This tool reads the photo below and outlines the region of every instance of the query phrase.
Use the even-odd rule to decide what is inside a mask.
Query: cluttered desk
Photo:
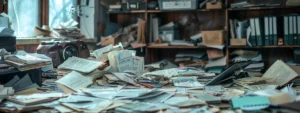
[[[0,110],[6,112],[16,111],[27,112],[45,110],[49,112],[117,112],[127,113],[138,112],[161,112],[165,113],[174,112],[189,112],[194,113],[203,112],[207,113],[228,112],[275,112],[300,111],[295,106],[299,100],[299,88],[297,84],[299,74],[286,64],[280,60],[276,61],[266,72],[263,76],[251,76],[245,70],[255,67],[252,61],[237,63],[226,68],[220,74],[210,73],[198,68],[186,67],[179,67],[171,62],[166,60],[150,64],[144,64],[144,58],[137,56],[134,50],[126,50],[120,45],[114,46],[111,45],[97,50],[88,58],[83,58],[72,56],[62,62],[54,71],[58,76],[51,79],[44,79],[41,88],[23,81],[31,79],[27,75],[22,78],[17,76],[5,84],[0,88],[8,93],[1,93],[2,100]],[[18,88],[20,84],[24,85],[28,84],[28,88]]]

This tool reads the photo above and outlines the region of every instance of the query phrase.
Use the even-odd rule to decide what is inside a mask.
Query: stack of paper
[[[28,54],[24,55],[25,56],[21,55],[17,55],[5,56],[5,58],[4,58],[7,63],[17,68],[21,71],[32,70],[30,69],[35,69],[47,66],[52,64],[52,63],[51,59],[45,59],[38,57],[34,55]]]
[[[35,105],[48,102],[64,97],[65,96],[61,93],[40,93],[38,94],[22,95],[17,95],[9,97],[8,100],[15,103],[26,106],[33,105]]]
[[[207,55],[204,51],[200,52],[202,51],[187,51],[189,52],[184,52],[176,54],[176,57],[175,62],[178,63],[184,64],[185,66],[190,67],[200,67],[204,65],[207,61],[208,60]]]

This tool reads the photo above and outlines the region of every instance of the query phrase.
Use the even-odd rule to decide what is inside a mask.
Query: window
[[[72,14],[72,6],[74,9],[77,5],[77,0],[49,0],[49,24],[50,28],[58,28],[60,22],[64,22],[69,21],[67,20],[74,18],[72,19],[76,20],[76,14]]]
[[[11,17],[12,21],[12,29],[14,29],[16,37],[31,37],[35,36],[34,29],[37,26],[41,26],[39,25],[40,21],[40,0],[9,0],[8,3],[8,15]]]

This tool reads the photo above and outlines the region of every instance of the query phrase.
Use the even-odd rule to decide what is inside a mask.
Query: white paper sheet
[[[61,84],[75,91],[80,90],[78,89],[84,88],[93,83],[91,79],[82,75],[79,73],[75,71],[72,71],[72,72],[68,74],[62,78],[55,82]]]
[[[99,61],[94,61],[81,58],[73,57],[69,58],[64,62],[64,63],[59,66],[58,65],[58,69],[68,69],[77,71],[85,73],[89,73],[93,71],[102,65],[103,65],[103,63]]]
[[[281,60],[277,60],[265,73],[262,78],[271,79],[273,80],[271,81],[277,85],[281,86],[285,84],[286,84],[293,79],[299,75],[292,69],[282,61]]]

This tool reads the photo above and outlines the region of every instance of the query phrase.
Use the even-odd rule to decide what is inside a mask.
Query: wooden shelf
[[[209,47],[201,46],[147,46],[147,48],[158,49],[206,49]]]
[[[135,10],[131,11],[124,11],[126,12],[122,11],[116,11],[108,12],[108,14],[122,14],[135,13],[144,13],[147,11],[145,10]]]
[[[196,10],[185,10],[177,11],[179,10],[169,11],[153,10],[141,10],[125,11],[126,12],[120,11],[116,11],[108,12],[108,14],[120,14],[135,13],[147,13],[145,12],[150,13],[162,13],[177,12],[204,12],[215,11],[219,11],[224,10],[224,11],[227,9],[200,9]]]
[[[299,46],[297,45],[295,46],[258,46],[254,47],[246,46],[229,46],[226,48],[239,49],[257,49],[268,48],[266,49],[271,48],[269,49],[276,48],[300,48],[300,44]]]
[[[278,9],[293,8],[300,8],[299,6],[274,6],[266,7],[268,6],[264,7],[255,7],[241,8],[229,8],[226,10],[231,11],[241,11],[246,10],[244,11],[251,10],[267,10]]]
[[[147,13],[161,13],[176,12],[206,12],[213,11],[217,11],[226,10],[224,9],[200,9],[196,10],[182,10],[180,11],[176,10],[172,11],[168,11],[154,10],[147,10]]]

